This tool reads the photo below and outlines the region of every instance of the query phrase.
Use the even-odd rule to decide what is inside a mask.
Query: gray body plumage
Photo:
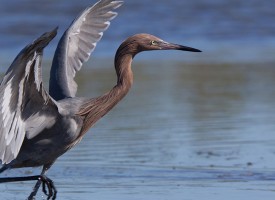
[[[25,141],[23,143],[20,151],[15,160],[12,161],[9,165],[14,168],[21,167],[35,167],[45,165],[50,165],[60,156],[72,147],[81,139],[80,134],[81,129],[83,122],[82,117],[76,115],[80,105],[87,100],[75,98],[72,98],[67,100],[61,100],[60,102],[56,102],[58,113],[55,117],[50,113],[43,113],[42,117],[39,117],[40,113],[34,116],[29,120],[30,126],[28,130],[35,129],[31,132],[27,132]],[[37,125],[39,124],[43,124],[38,129]],[[47,107],[43,107],[42,109],[48,109]],[[51,118],[49,121],[49,117]]]

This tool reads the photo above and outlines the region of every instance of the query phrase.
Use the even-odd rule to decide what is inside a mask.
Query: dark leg
[[[39,174],[38,176],[34,176],[22,177],[14,177],[0,178],[0,183],[13,182],[25,181],[29,181],[38,180],[40,176]]]
[[[54,200],[56,197],[57,191],[52,180],[47,177],[45,175],[47,171],[51,166],[52,165],[44,165],[41,174],[34,180],[37,180],[37,182],[34,187],[32,192],[31,193],[28,198],[28,200],[33,200],[36,195],[41,184],[42,182],[42,190],[44,193],[44,194],[48,196],[47,200],[48,199],[52,198]],[[46,186],[48,190],[48,192],[47,193]]]
[[[41,174],[36,176],[20,177],[16,177],[0,178],[0,183],[11,182],[26,181],[30,181],[37,180],[37,182],[31,194],[29,195],[28,200],[33,200],[36,195],[41,184],[42,183],[43,188],[43,192],[48,196],[48,200],[52,198],[54,200],[56,197],[57,191],[52,180],[45,176],[45,174],[51,165],[46,165],[48,166],[43,166],[43,168]],[[48,191],[47,193],[46,187],[47,187]]]
[[[28,198],[28,200],[32,200],[36,198],[33,197],[35,197],[39,188],[41,184],[41,180],[39,178],[38,176],[37,179],[34,180],[38,180],[35,185],[32,192],[31,193]]]
[[[46,199],[54,199],[52,200],[56,199],[57,190],[56,189],[54,185],[53,181],[44,175],[40,175],[42,176],[38,176],[36,180],[38,180],[31,194],[29,195],[28,200],[33,200],[36,195],[41,184],[42,182],[42,191],[45,192],[43,193],[49,197]]]
[[[7,165],[4,164],[0,169],[0,173],[1,173],[7,169],[8,169]]]

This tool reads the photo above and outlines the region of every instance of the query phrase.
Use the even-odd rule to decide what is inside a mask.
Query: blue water
[[[118,10],[119,16],[115,19],[103,38],[94,54],[103,57],[113,57],[114,53],[120,42],[129,36],[137,33],[144,32],[151,33],[171,42],[184,44],[196,47],[204,51],[204,54],[198,58],[190,55],[184,59],[193,62],[199,61],[204,62],[273,62],[275,50],[275,27],[274,23],[275,15],[274,9],[275,1],[269,1],[254,0],[244,1],[210,0],[202,0],[184,1],[172,0],[168,1],[164,0],[152,1],[145,0],[133,1],[126,0],[124,5]],[[23,46],[37,37],[44,32],[58,26],[60,35],[70,23],[75,16],[85,7],[94,3],[96,1],[81,0],[77,1],[71,0],[50,1],[46,0],[34,1],[36,0],[26,0],[22,1],[14,0],[7,1],[1,0],[0,3],[0,48],[1,60],[12,59],[15,55]],[[47,58],[51,58],[53,50],[58,40],[59,39],[55,39],[50,46],[50,52],[46,51]],[[146,55],[142,57],[151,59]]]
[[[191,46],[203,50],[203,53],[178,52],[145,52],[135,58],[133,65],[135,81],[132,89],[123,101],[93,127],[76,147],[59,158],[49,171],[49,177],[54,180],[58,190],[58,199],[141,200],[196,200],[200,199],[223,200],[256,200],[260,199],[273,200],[275,196],[275,79],[275,23],[274,1],[252,0],[248,1],[202,0],[183,1],[175,0],[164,0],[152,1],[144,0],[134,1],[126,0],[117,17],[106,32],[91,59],[78,74],[79,96],[96,96],[104,93],[111,88],[116,82],[112,59],[119,44],[128,36],[142,32],[154,34],[168,41]],[[65,29],[79,12],[95,1],[79,0],[61,0],[57,1],[41,0],[6,1],[0,0],[0,60],[1,72],[5,72],[12,60],[24,46],[46,31],[59,25],[59,34],[46,50],[43,68],[45,81],[48,80],[50,61],[59,38]],[[0,200],[26,199],[35,182],[21,183],[0,184]],[[19,169],[4,172],[1,176],[15,176],[39,174],[41,169]],[[36,199],[46,199],[40,191]]]

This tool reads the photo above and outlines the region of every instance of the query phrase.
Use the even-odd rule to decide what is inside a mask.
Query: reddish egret
[[[112,11],[122,5],[122,1],[101,0],[81,13],[73,22],[63,35],[56,49],[51,70],[49,94],[44,88],[41,76],[41,62],[43,50],[56,35],[57,29],[44,34],[23,49],[15,59],[6,73],[0,86],[0,158],[2,162],[1,173],[6,169],[43,166],[41,174],[37,176],[1,178],[0,182],[3,182],[38,180],[28,199],[33,199],[42,183],[44,193],[50,198],[55,199],[57,192],[52,180],[45,175],[47,170],[52,166],[56,159],[70,149],[80,141],[85,133],[102,117],[112,109],[128,92],[133,82],[133,77],[131,66],[133,57],[140,52],[150,50],[176,50],[200,52],[200,50],[189,47],[169,43],[149,34],[137,34],[125,40],[118,49],[115,56],[115,68],[117,76],[117,84],[107,93],[96,98],[75,98],[77,86],[74,80],[76,72],[80,70],[83,62],[87,61],[91,53],[114,17],[118,14]]]

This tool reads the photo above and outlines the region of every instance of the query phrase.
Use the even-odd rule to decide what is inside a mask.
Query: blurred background
[[[105,34],[103,39],[95,52],[95,56],[112,57],[119,43],[127,37],[136,33],[145,32],[157,35],[169,41],[193,45],[204,50],[204,54],[198,56],[188,55],[184,60],[200,61],[204,63],[208,61],[223,62],[270,62],[274,61],[275,27],[273,20],[275,17],[275,13],[273,9],[274,4],[272,1],[263,3],[259,0],[240,1],[210,0],[179,1],[173,0],[168,2],[164,0],[158,0],[157,2],[141,0],[139,1],[126,1],[125,5],[119,10],[119,17],[114,20],[110,28]],[[72,21],[85,7],[94,3],[96,1],[86,0],[81,0],[77,1],[71,0],[61,0],[57,1],[47,0],[34,1],[30,0],[25,0],[21,1],[15,0],[5,1],[1,0],[0,17],[1,15],[0,47],[2,52],[1,56],[8,54],[8,58],[12,58],[25,44],[37,37],[42,33],[50,30],[57,26],[59,26],[59,37]],[[55,48],[58,38],[49,47]]]
[[[133,88],[125,99],[95,126],[77,146],[58,160],[49,172],[49,176],[54,180],[58,189],[58,199],[132,199],[180,200],[185,199],[251,199],[274,199],[275,161],[275,13],[275,1],[250,0],[246,1],[206,0],[181,1],[175,0],[161,0],[155,1],[141,0],[135,1],[125,0],[124,5],[118,9],[119,15],[114,19],[89,60],[78,74],[79,96],[95,96],[105,93],[115,84],[116,80],[113,64],[114,54],[120,43],[129,36],[143,32],[153,34],[167,41],[201,49],[203,53],[179,52],[146,52],[136,56],[133,66],[135,81]],[[93,0],[61,0],[57,1],[49,0],[12,0],[6,1],[0,0],[0,72],[4,74],[12,61],[22,48],[46,31],[59,27],[59,33],[45,51],[43,67],[45,85],[47,86],[52,57],[58,41],[64,31],[81,11],[96,2]],[[0,184],[0,199],[25,199],[30,192],[34,183]],[[22,175],[40,173],[39,169],[21,169],[5,172],[2,176]]]

